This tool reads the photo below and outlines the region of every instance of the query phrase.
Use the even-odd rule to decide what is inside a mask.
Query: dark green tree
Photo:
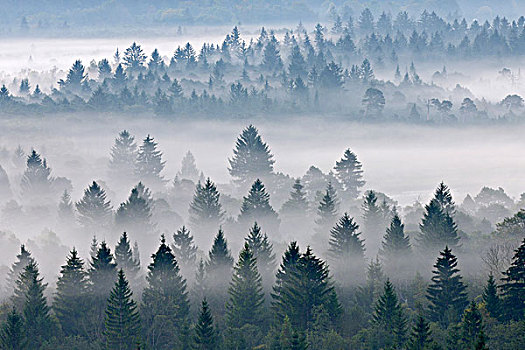
[[[363,175],[362,164],[358,160],[356,154],[349,149],[347,149],[344,153],[343,157],[338,161],[336,163],[334,168],[336,177],[343,185],[345,195],[352,199],[357,199],[359,196],[360,190],[366,183],[363,179]]]
[[[84,261],[78,256],[78,252],[73,247],[67,258],[66,264],[61,267],[60,275],[57,282],[57,286],[52,308],[61,326],[62,330],[66,336],[74,336],[85,335],[85,326],[84,317],[87,310],[87,304],[86,299],[88,291],[88,277],[84,267]]]
[[[404,226],[397,212],[392,219],[390,225],[386,230],[386,234],[384,235],[381,248],[379,252],[389,270],[402,270],[409,266],[405,264],[411,253],[411,248],[409,238],[404,231]]]
[[[112,220],[112,209],[110,201],[106,199],[106,192],[101,188],[97,182],[94,181],[84,192],[82,199],[75,204],[78,214],[78,221],[84,228],[92,233],[94,233],[107,230]]]
[[[473,300],[468,307],[464,311],[461,324],[461,342],[465,349],[471,349],[475,348],[480,333],[483,329],[482,316],[480,312],[476,303]]]
[[[452,216],[454,215],[455,211],[455,204],[452,197],[449,187],[443,182],[441,182],[436,189],[434,193],[434,198],[439,204],[443,212],[447,213]]]
[[[266,233],[263,234],[260,226],[255,222],[253,226],[251,227],[248,235],[245,239],[245,241],[248,245],[253,255],[257,262],[257,267],[265,284],[269,283],[273,276],[276,263],[275,262],[275,256],[273,252],[273,247],[268,238]]]
[[[516,320],[521,320],[525,318],[525,239],[523,239],[522,243],[515,251],[511,265],[507,270],[503,272],[504,277],[502,279],[503,282],[500,287],[502,294],[504,312],[507,319]]]
[[[242,131],[236,142],[233,156],[229,161],[229,174],[233,177],[235,182],[244,187],[253,181],[258,178],[266,178],[273,173],[273,166],[274,162],[273,157],[267,144],[262,139],[257,129],[252,125],[250,125]]]
[[[502,316],[503,312],[502,303],[500,296],[498,295],[497,286],[494,278],[492,274],[490,274],[485,287],[484,288],[482,296],[487,311],[491,317],[498,319]]]
[[[315,221],[316,225],[316,233],[325,240],[324,238],[329,234],[330,230],[335,224],[337,220],[338,214],[338,201],[336,192],[330,181],[327,185],[325,193],[322,198],[317,209],[317,217]]]
[[[18,313],[14,307],[13,307],[7,315],[7,319],[3,324],[0,330],[0,348],[7,350],[22,350],[27,349],[27,344],[26,335],[24,331],[24,322],[22,316]]]
[[[273,287],[272,298],[272,308],[278,325],[282,324],[287,316],[291,314],[291,309],[292,305],[287,303],[288,295],[287,296],[288,291],[292,285],[295,277],[297,275],[298,263],[301,256],[297,242],[291,242],[288,246],[287,250],[284,252],[279,269],[276,274],[276,281]]]
[[[428,252],[432,252],[441,249],[446,245],[453,248],[458,246],[460,238],[457,231],[457,227],[451,215],[443,211],[440,203],[436,199],[432,199],[429,204],[425,206],[425,212],[420,227],[421,234],[418,238],[418,243],[420,248]]]
[[[108,299],[105,314],[105,334],[107,349],[126,349],[131,350],[140,348],[140,318],[135,301],[132,298],[132,292],[126,279],[123,269],[119,269],[118,277]]]
[[[140,268],[140,262],[135,259],[133,255],[133,251],[127,233],[124,231],[115,247],[115,262],[118,268],[123,270],[128,279],[132,285],[138,283],[137,279]]]
[[[219,226],[223,223],[225,214],[220,203],[220,194],[215,184],[208,177],[203,185],[199,182],[196,187],[192,202],[190,204],[189,210],[191,227],[200,235],[204,235],[208,236],[210,232],[217,230]]]
[[[359,225],[345,212],[337,224],[332,228],[329,243],[330,246],[329,251],[335,261],[342,259],[355,258],[359,260],[364,259],[364,252],[365,250],[363,240],[360,239]]]
[[[432,334],[431,332],[429,323],[425,320],[424,316],[419,315],[416,322],[412,329],[412,334],[411,332],[410,338],[407,345],[407,350],[427,350],[431,342],[431,338]]]
[[[148,273],[146,279],[148,284],[144,291],[142,296],[143,304],[142,308],[146,340],[148,345],[152,348],[159,349],[170,349],[184,346],[183,331],[186,326],[188,321],[189,305],[186,283],[185,279],[180,275],[178,264],[170,248],[166,243],[163,235],[160,246],[152,256],[152,261],[148,267]],[[174,337],[173,334],[178,334],[180,337]]]
[[[434,267],[432,281],[427,290],[427,298],[429,302],[429,316],[431,321],[438,322],[443,328],[447,328],[449,324],[458,322],[468,303],[466,292],[466,287],[462,281],[462,276],[458,274],[460,271],[457,267],[457,258],[447,246],[440,254]]]
[[[161,189],[164,185],[165,182],[161,173],[166,163],[162,159],[162,152],[157,148],[157,144],[151,136],[147,135],[139,149],[135,166],[135,174],[141,182],[148,186],[157,189]]]
[[[255,221],[259,222],[266,227],[272,232],[277,232],[279,224],[279,219],[277,214],[272,207],[270,203],[270,196],[266,191],[264,184],[258,179],[253,184],[247,196],[243,197],[243,201],[238,219],[239,222],[245,225],[250,225]]]
[[[20,253],[17,255],[16,260],[12,265],[8,273],[7,278],[7,285],[8,293],[10,294],[14,292],[17,286],[17,281],[20,275],[24,270],[27,265],[34,262],[34,260],[30,252],[25,247],[25,245],[20,245]]]
[[[213,317],[210,311],[206,298],[202,300],[201,308],[197,323],[195,325],[194,344],[193,348],[196,350],[215,350],[219,348],[217,333],[215,329],[214,324]]]

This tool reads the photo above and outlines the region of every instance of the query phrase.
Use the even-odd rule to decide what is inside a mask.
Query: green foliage
[[[174,243],[172,246],[172,250],[174,255],[181,267],[181,269],[186,270],[194,267],[196,260],[196,255],[198,248],[194,245],[193,237],[188,229],[183,225],[177,232],[173,234],[173,239]]]
[[[27,344],[26,335],[24,331],[24,322],[22,316],[17,312],[15,308],[12,309],[7,316],[6,322],[5,320],[0,331],[0,348],[7,350],[21,350],[26,349]]]
[[[364,252],[365,250],[363,240],[360,239],[359,225],[345,212],[339,221],[330,232],[331,234],[329,242],[330,247],[328,252],[333,256],[334,260],[354,258],[358,260],[364,259]]]
[[[384,292],[379,298],[375,305],[372,317],[372,325],[384,331],[387,336],[382,339],[386,347],[402,347],[406,340],[406,332],[407,320],[402,307],[398,299],[394,288],[390,281],[386,280],[384,288]]]
[[[457,227],[451,215],[442,209],[442,204],[436,199],[432,199],[429,204],[425,206],[425,212],[420,227],[421,234],[418,239],[419,247],[425,251],[432,252],[436,250],[442,249],[443,246],[457,247],[460,239],[457,231]]]
[[[316,233],[324,238],[327,234],[328,236],[329,231],[333,226],[336,223],[338,214],[337,211],[338,204],[337,195],[335,190],[329,181],[325,193],[320,202],[317,209],[317,217],[315,221],[316,225]]]
[[[24,270],[27,265],[34,262],[30,252],[25,248],[25,245],[20,245],[20,254],[17,254],[16,260],[12,265],[8,273],[7,278],[7,286],[9,293],[13,292],[16,288],[18,279],[20,275]],[[21,305],[21,301],[19,304]]]
[[[117,264],[118,268],[123,270],[128,279],[132,284],[136,282],[140,268],[140,262],[135,259],[133,255],[133,252],[127,233],[124,231],[115,247],[115,263]]]
[[[502,279],[503,283],[500,287],[502,292],[503,303],[506,317],[513,320],[523,320],[525,317],[525,239],[523,239],[522,243],[515,251],[511,265],[507,270],[503,272],[504,277]]]
[[[208,230],[216,230],[223,222],[225,213],[220,202],[220,194],[215,184],[208,177],[203,185],[199,182],[196,187],[192,202],[191,201],[189,209],[191,226],[194,227],[200,232],[204,234]]]
[[[253,255],[257,262],[257,268],[261,275],[262,279],[266,282],[271,278],[275,268],[275,256],[273,252],[273,247],[268,238],[266,233],[263,234],[260,226],[255,222],[252,228],[251,226],[248,236],[244,239],[248,245]]]
[[[491,317],[498,319],[502,316],[502,302],[500,296],[498,295],[497,288],[493,275],[491,274],[488,279],[483,291],[482,297],[487,311]]]
[[[412,329],[408,343],[407,348],[409,350],[424,350],[428,349],[431,342],[431,338],[432,334],[428,323],[423,316],[419,315],[417,320]]]
[[[482,317],[477,305],[473,300],[467,309],[466,308],[462,318],[461,327],[461,341],[465,348],[476,348],[479,338],[480,334],[483,330]]]
[[[269,203],[270,196],[266,191],[264,184],[258,179],[253,184],[247,196],[243,197],[243,201],[238,219],[239,222],[250,223],[256,221],[263,223],[266,223],[273,228],[278,226],[278,219],[277,214]]]
[[[201,309],[198,319],[197,323],[195,324],[194,345],[194,349],[199,350],[214,350],[219,347],[217,334],[214,326],[213,317],[209,309],[209,306],[205,297],[202,302]]]

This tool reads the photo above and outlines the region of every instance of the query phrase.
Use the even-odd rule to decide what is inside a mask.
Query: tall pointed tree
[[[292,314],[292,309],[293,305],[286,302],[288,297],[286,294],[293,284],[296,277],[300,256],[301,258],[299,247],[295,241],[289,244],[287,250],[283,253],[282,261],[276,274],[276,281],[273,287],[272,298],[272,307],[277,324],[282,324],[287,316]]]
[[[215,184],[208,177],[203,185],[199,182],[196,186],[195,192],[191,203],[189,209],[191,228],[200,235],[205,236],[209,236],[210,232],[216,231],[223,222],[225,214],[220,203],[220,194]]]
[[[182,272],[184,276],[188,276],[192,275],[195,271],[195,267],[197,252],[198,248],[194,245],[193,237],[188,229],[184,226],[183,226],[173,234],[173,240],[174,242],[172,246],[173,253],[179,264]]]
[[[218,339],[216,331],[214,325],[213,317],[210,311],[206,298],[202,300],[201,308],[197,323],[195,325],[194,344],[193,348],[196,350],[214,350],[218,349]]]
[[[366,183],[363,179],[363,175],[362,164],[358,161],[356,153],[355,155],[349,148],[344,153],[343,157],[337,162],[334,168],[336,174],[336,178],[343,184],[344,190],[344,194],[350,199],[357,199],[359,196],[360,190]]]
[[[457,267],[457,259],[449,248],[447,246],[440,254],[434,267],[432,281],[427,290],[427,298],[429,302],[429,316],[431,321],[438,322],[443,328],[447,328],[449,324],[454,323],[459,321],[464,310],[468,304],[466,288],[462,281],[462,276],[458,274],[460,271]]]
[[[494,278],[492,274],[490,274],[486,285],[483,290],[482,297],[487,311],[491,317],[498,319],[502,316],[503,309],[502,308],[502,302],[497,290],[497,286]]]
[[[24,327],[23,320],[22,316],[18,313],[14,307],[7,315],[7,319],[2,325],[0,332],[0,348],[7,350],[23,350],[27,348],[27,342],[26,335],[24,331]]]
[[[135,260],[133,255],[133,251],[127,233],[124,231],[115,247],[115,262],[118,268],[123,270],[128,280],[132,285],[138,283],[137,279],[140,268],[140,262]]]
[[[436,189],[434,193],[434,198],[440,206],[444,213],[448,213],[449,215],[453,216],[455,212],[455,204],[452,197],[449,187],[443,182],[441,182]]]
[[[471,349],[475,348],[478,338],[479,334],[483,331],[483,322],[481,313],[478,308],[477,304],[473,300],[468,307],[464,311],[461,324],[461,342],[463,347],[467,349]]]
[[[58,207],[58,218],[60,223],[68,225],[72,224],[75,220],[75,216],[73,204],[71,197],[68,191],[64,190],[60,201]]]
[[[21,182],[22,195],[29,202],[41,199],[45,196],[49,196],[52,192],[52,187],[53,179],[51,176],[51,170],[47,165],[46,158],[42,159],[40,155],[33,149],[31,153],[27,158],[27,167],[22,177]]]
[[[62,266],[57,283],[56,291],[52,307],[57,318],[65,335],[72,336],[85,335],[84,330],[85,325],[84,318],[87,308],[86,299],[88,291],[88,280],[86,271],[84,269],[84,261],[78,256],[78,252],[73,247],[67,258],[66,264]]]
[[[410,262],[411,247],[409,238],[404,231],[404,225],[396,212],[393,217],[389,226],[386,230],[379,253],[389,274],[393,275],[397,275],[401,272],[408,270]]]
[[[376,256],[379,252],[381,237],[385,231],[386,225],[380,206],[377,202],[377,196],[375,191],[370,190],[365,193],[362,206],[363,226],[363,232],[365,236],[365,240],[367,241],[367,249],[371,256]]]
[[[95,180],[84,192],[82,199],[75,204],[78,214],[78,221],[85,229],[94,233],[107,230],[112,219],[112,209],[110,201],[106,199],[106,193]]]
[[[246,225],[250,225],[256,221],[267,227],[270,232],[278,232],[279,219],[277,214],[272,207],[270,203],[270,196],[266,191],[264,184],[258,179],[253,184],[247,196],[243,197],[243,201],[238,219],[238,221]]]
[[[7,283],[8,293],[11,293],[15,291],[17,285],[17,281],[20,275],[24,270],[26,266],[35,261],[34,260],[30,252],[25,247],[25,245],[20,245],[20,253],[17,255],[16,260],[12,265],[8,273],[7,278]]]
[[[181,167],[181,169],[178,174],[180,179],[187,179],[193,181],[194,183],[198,181],[199,177],[199,171],[196,166],[195,161],[195,159],[193,155],[190,151],[188,151],[182,160]]]
[[[515,251],[512,262],[509,268],[503,273],[504,277],[502,279],[503,282],[500,287],[502,293],[502,297],[505,315],[507,319],[516,320],[521,320],[525,318],[525,239],[523,239],[522,243]]]
[[[257,262],[257,268],[261,275],[262,279],[267,284],[273,276],[275,267],[275,256],[273,252],[273,247],[268,238],[266,233],[263,234],[260,226],[255,222],[253,226],[251,227],[248,235],[245,239],[245,241],[249,246],[252,253]]]
[[[139,149],[135,166],[135,173],[139,180],[149,187],[160,189],[164,186],[165,181],[161,173],[165,167],[165,163],[162,159],[162,152],[157,148],[157,144],[153,138],[147,135]]]
[[[293,189],[290,193],[290,197],[283,205],[279,213],[286,216],[298,217],[296,216],[305,216],[309,209],[309,204],[306,197],[306,193],[303,191],[304,187],[301,183],[300,179],[296,179],[292,188]]]
[[[412,329],[411,335],[407,345],[407,350],[427,350],[431,342],[431,337],[432,333],[431,332],[429,323],[425,319],[424,317],[420,315]]]
[[[106,342],[108,349],[113,349],[132,350],[140,347],[140,318],[135,301],[132,298],[132,292],[126,279],[123,269],[119,269],[118,278],[113,289],[111,291],[107,304],[105,315],[105,332]]]
[[[130,180],[134,178],[134,173],[136,165],[137,155],[137,146],[135,142],[135,138],[126,130],[121,131],[116,139],[114,144],[111,149],[109,165],[109,169],[111,176],[120,181],[124,179]]]
[[[273,173],[273,167],[274,161],[268,145],[262,139],[256,127],[252,125],[250,125],[242,131],[236,142],[233,152],[233,156],[229,161],[229,171],[235,182],[243,186],[248,184],[258,178],[266,179],[269,175]]]
[[[145,188],[143,184],[140,182],[132,190],[126,202],[121,203],[115,214],[115,223],[120,230],[132,233],[135,236],[143,238],[149,235],[151,236],[154,230],[154,226],[151,221],[152,212],[151,199],[149,196],[149,189]]]
[[[321,200],[317,209],[317,217],[315,221],[316,225],[316,232],[319,236],[324,238],[328,236],[330,230],[336,223],[338,214],[337,209],[338,205],[338,201],[336,192],[330,181],[326,188],[325,193]]]
[[[418,238],[419,247],[424,251],[431,252],[442,249],[445,245],[453,248],[458,246],[460,238],[457,231],[457,227],[451,215],[443,210],[441,205],[436,199],[432,199],[429,204],[425,206],[425,212],[420,227],[421,234]]]

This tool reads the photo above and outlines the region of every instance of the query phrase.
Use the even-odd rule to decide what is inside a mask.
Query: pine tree
[[[116,179],[120,181],[124,179],[130,180],[134,178],[134,174],[137,157],[137,146],[135,142],[135,139],[127,130],[123,130],[115,140],[115,142],[111,149],[109,168],[110,174]]]
[[[238,262],[235,266],[231,284],[228,292],[230,296],[227,306],[227,323],[230,328],[241,328],[246,325],[251,325],[257,327],[261,327],[264,310],[263,306],[264,302],[264,295],[262,287],[262,280],[257,268],[257,260],[254,256],[247,242],[240,253]]]
[[[287,250],[284,252],[278,272],[276,274],[276,281],[273,287],[272,298],[272,307],[275,317],[279,324],[289,315],[291,315],[291,309],[292,305],[287,303],[287,297],[286,293],[293,284],[297,274],[298,265],[301,255],[297,242],[291,242],[288,246]]]
[[[58,218],[60,222],[66,224],[70,224],[74,222],[75,218],[73,203],[71,199],[71,197],[67,190],[64,190],[60,202],[58,206]]]
[[[189,210],[191,227],[199,233],[199,235],[208,236],[211,231],[217,230],[222,223],[225,215],[220,202],[220,194],[215,184],[208,177],[203,185],[199,182],[196,187],[192,202],[191,201]]]
[[[124,231],[115,247],[115,262],[118,268],[124,271],[124,272],[133,287],[133,284],[138,282],[137,279],[140,268],[140,262],[136,260],[133,255],[133,251],[127,233]]]
[[[162,159],[162,152],[157,149],[157,144],[151,136],[147,135],[139,149],[135,166],[135,173],[139,180],[150,187],[157,189],[161,189],[164,185],[164,180],[162,175],[160,174],[164,168],[165,163]]]
[[[196,256],[198,248],[194,245],[193,237],[188,229],[183,225],[177,232],[173,234],[173,239],[174,243],[172,246],[173,253],[179,264],[183,275],[188,276],[195,270]]]
[[[119,269],[118,278],[109,296],[105,313],[105,336],[108,349],[123,349],[133,350],[140,346],[140,317],[137,310],[137,306],[135,302],[132,298],[132,292],[126,279],[123,269]]]
[[[429,204],[425,206],[425,212],[420,227],[421,234],[418,239],[418,241],[420,248],[429,252],[441,249],[446,245],[453,248],[458,246],[460,238],[457,231],[457,226],[454,222],[452,216],[441,209],[441,205],[436,199],[432,199]]]
[[[22,350],[26,349],[27,344],[26,335],[24,331],[24,322],[22,316],[18,313],[14,307],[7,315],[7,319],[3,324],[0,330],[0,348],[7,350]]]
[[[427,290],[427,298],[429,302],[429,315],[431,320],[439,323],[443,328],[447,328],[449,324],[458,322],[464,310],[468,304],[467,296],[465,291],[467,287],[462,283],[462,278],[457,267],[457,259],[447,246],[440,254],[434,267],[432,281]]]
[[[303,190],[304,187],[301,183],[300,179],[296,179],[292,187],[293,191],[290,192],[290,197],[283,205],[280,211],[280,215],[299,217],[303,217],[309,210],[309,205],[306,196],[306,194]]]
[[[214,325],[213,317],[210,311],[206,298],[204,298],[201,305],[201,309],[198,320],[195,326],[194,345],[194,350],[214,350],[218,349],[218,341],[216,331]]]
[[[262,139],[258,131],[252,124],[246,127],[238,138],[233,152],[234,156],[229,161],[230,166],[228,170],[234,181],[243,187],[258,178],[266,178],[273,173],[273,166],[274,162],[273,157],[267,144]]]
[[[75,204],[78,214],[78,222],[87,230],[93,232],[104,231],[109,227],[112,217],[112,209],[110,201],[106,199],[106,192],[101,188],[97,182],[93,181],[92,185],[85,189],[82,199]]]
[[[85,300],[88,290],[88,283],[87,274],[84,268],[84,262],[78,255],[78,253],[74,247],[67,258],[66,264],[61,267],[60,275],[57,282],[57,287],[52,307],[57,318],[65,335],[70,336],[84,335],[83,330],[84,326],[83,319],[87,310]]]
[[[357,199],[359,195],[360,188],[364,186],[366,182],[361,178],[363,178],[362,173],[363,175],[362,165],[357,159],[357,155],[348,148],[344,153],[344,154],[340,161],[337,161],[334,169],[336,173],[336,178],[343,184],[345,193],[350,199]]]
[[[482,316],[478,308],[476,303],[472,301],[469,306],[464,312],[461,325],[461,340],[462,344],[465,348],[470,349],[475,348],[480,333],[483,329]]]
[[[385,261],[385,265],[391,267],[406,267],[404,266],[399,266],[401,263],[406,261],[411,253],[411,248],[408,236],[405,235],[404,230],[404,225],[399,217],[397,212],[392,219],[389,227],[387,228],[386,233],[383,238],[382,246],[379,253]]]
[[[363,241],[359,238],[360,234],[358,231],[359,225],[345,212],[339,221],[331,231],[329,243],[330,246],[329,251],[336,262],[340,259],[356,258],[359,260],[363,259],[365,250]]]
[[[380,241],[386,226],[381,209],[377,202],[377,196],[374,190],[368,190],[365,194],[362,206],[363,216],[363,232],[364,232],[368,250],[371,256],[375,256],[378,254],[380,246]]]
[[[407,320],[402,307],[398,299],[393,286],[388,279],[385,283],[383,293],[377,301],[374,308],[374,312],[372,316],[372,324],[382,330],[386,336],[382,340],[386,347],[402,347],[405,341]]]
[[[482,296],[487,311],[491,317],[498,319],[502,316],[503,309],[502,308],[502,302],[500,297],[497,291],[497,286],[494,278],[492,274],[490,274],[485,287],[484,288]]]
[[[115,214],[115,223],[120,230],[129,232],[136,236],[143,238],[154,231],[154,226],[151,222],[152,210],[149,189],[145,188],[143,184],[140,182],[132,190],[126,202],[121,203]]]
[[[259,222],[266,227],[272,232],[278,232],[279,221],[277,213],[274,210],[269,202],[270,196],[266,191],[264,184],[258,179],[253,184],[247,196],[243,197],[243,202],[241,206],[240,213],[238,221],[244,224],[250,224],[255,221]]]
[[[21,179],[21,186],[23,197],[29,202],[36,200],[41,200],[41,197],[50,195],[52,191],[53,178],[51,176],[51,170],[47,165],[46,158],[42,159],[40,155],[33,149],[31,153],[27,158],[27,167]]]
[[[455,204],[452,197],[449,187],[443,182],[441,182],[436,189],[434,195],[434,199],[438,202],[440,206],[442,211],[449,214],[449,215],[453,216],[455,212]]]
[[[267,283],[274,273],[275,263],[275,256],[273,252],[273,247],[268,238],[266,233],[263,234],[260,226],[255,222],[253,226],[251,227],[248,235],[245,239],[245,241],[248,245],[254,257],[257,261],[257,268],[261,275],[263,281]]]
[[[162,236],[160,245],[156,252],[152,256],[152,261],[148,267],[148,273],[146,279],[148,284],[142,295],[143,303],[142,311],[143,309],[145,331],[147,343],[151,348],[161,349],[179,347],[182,339],[171,336],[175,333],[180,335],[187,321],[189,310],[188,294],[186,288],[186,281],[180,274],[178,264],[169,246],[166,244],[164,236]]]
[[[55,329],[44,294],[45,289],[48,285],[43,283],[43,279],[39,277],[39,272],[36,263],[33,262],[26,266],[24,271],[19,278],[19,286],[24,286],[24,302],[22,315],[24,320],[24,331],[26,335],[28,349],[37,349],[47,340],[52,336]]]
[[[507,270],[503,272],[504,277],[502,279],[503,283],[500,287],[502,294],[503,305],[506,318],[513,320],[521,320],[525,318],[525,238],[519,247],[515,251],[511,265]]]
[[[193,181],[194,183],[198,181],[199,177],[199,172],[197,168],[195,163],[195,159],[193,155],[190,151],[188,151],[182,160],[181,167],[181,169],[178,174],[180,179],[187,179]]]
[[[407,348],[409,350],[427,350],[431,342],[431,336],[432,334],[430,330],[430,326],[428,322],[422,317],[424,316],[419,316],[416,323],[412,329],[412,333],[411,333]]]
[[[96,235],[93,235],[93,237],[90,245],[90,249],[89,256],[91,259],[92,261],[96,256],[98,251],[99,245]]]
[[[338,204],[337,195],[330,181],[326,189],[325,193],[321,200],[317,209],[317,218],[315,222],[317,226],[316,229],[316,233],[320,236],[324,238],[328,235],[330,230],[336,223],[338,214],[337,211]]]
[[[25,247],[25,245],[20,245],[20,252],[16,258],[17,260],[13,263],[7,276],[7,284],[8,292],[10,293],[14,292],[17,286],[17,281],[21,273],[24,272],[25,267],[29,265],[30,263],[34,263],[34,260],[29,251]]]

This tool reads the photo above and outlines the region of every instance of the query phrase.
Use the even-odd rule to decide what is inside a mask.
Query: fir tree
[[[25,247],[25,245],[20,245],[20,253],[17,255],[16,260],[12,265],[8,273],[7,278],[7,285],[9,294],[15,291],[17,285],[17,281],[20,276],[22,272],[24,272],[25,267],[34,262],[34,260],[30,253]]]
[[[132,298],[132,292],[126,279],[123,269],[119,269],[118,278],[113,289],[111,291],[107,304],[105,315],[105,336],[108,349],[126,349],[131,350],[139,347],[140,341],[140,317],[137,310],[137,306],[135,302]]]
[[[145,188],[140,181],[139,184],[133,188],[126,202],[121,203],[115,214],[115,223],[120,230],[130,232],[137,236],[143,237],[150,233],[151,236],[154,226],[151,222],[152,211],[151,200],[149,193],[149,189]]]
[[[52,307],[57,318],[65,335],[70,336],[84,335],[84,325],[83,318],[87,309],[86,300],[88,289],[88,280],[86,271],[84,269],[84,262],[78,255],[78,253],[74,247],[68,257],[65,265],[61,267],[60,275],[57,282],[57,287]]]
[[[500,297],[497,291],[497,286],[494,278],[492,274],[490,274],[485,287],[484,288],[482,296],[487,311],[491,317],[498,319],[502,316],[503,309],[502,308],[502,302]]]
[[[106,192],[101,188],[97,182],[93,181],[92,185],[85,189],[82,199],[75,204],[78,214],[78,222],[87,230],[94,232],[107,229],[112,219],[112,209],[110,201],[106,199]]]
[[[135,174],[143,183],[151,187],[160,189],[164,184],[164,180],[161,174],[162,170],[164,169],[165,163],[162,159],[162,152],[157,149],[157,144],[149,134],[143,141],[143,143],[139,148],[139,149],[135,166]]]
[[[290,197],[283,205],[279,213],[283,215],[301,217],[307,213],[309,209],[309,205],[306,196],[306,194],[303,190],[304,187],[301,183],[300,179],[296,179],[292,187],[293,191],[290,192]]]
[[[417,318],[416,324],[413,326],[407,348],[409,350],[427,350],[431,342],[431,334],[429,322],[428,324],[422,315]]]
[[[347,213],[345,213],[331,231],[329,243],[330,246],[329,251],[336,262],[340,259],[356,258],[361,261],[364,257],[364,244],[360,237],[360,233],[358,232],[359,226]]]
[[[283,253],[282,261],[276,274],[276,281],[273,287],[272,298],[272,307],[275,317],[279,324],[284,321],[287,316],[291,314],[292,308],[291,310],[292,305],[287,303],[288,295],[285,293],[292,287],[297,274],[298,265],[301,255],[297,242],[291,242],[288,246],[287,250]]]
[[[132,285],[138,282],[137,279],[140,268],[140,262],[136,260],[133,255],[133,252],[127,233],[124,231],[115,247],[115,262],[119,269],[123,270],[125,274]]]
[[[396,213],[392,219],[389,227],[387,228],[386,233],[383,238],[382,246],[379,253],[385,261],[385,265],[391,267],[399,267],[400,263],[407,259],[411,252],[411,248],[408,236],[405,235],[404,230],[404,225],[399,217]]]
[[[73,204],[71,197],[68,191],[64,189],[60,202],[58,206],[58,219],[59,219],[61,223],[70,224],[74,222],[75,216]]]
[[[366,182],[361,178],[363,178],[362,173],[363,175],[362,165],[357,159],[357,155],[347,148],[341,160],[337,161],[334,169],[336,174],[336,178],[343,184],[345,193],[350,199],[357,199],[359,195],[360,188],[364,186]]]
[[[447,246],[440,254],[434,267],[432,281],[427,290],[427,298],[429,302],[429,315],[431,320],[437,322],[445,329],[448,325],[459,321],[462,314],[468,303],[466,292],[466,286],[462,283],[462,278],[457,267],[457,259]]]
[[[434,198],[439,204],[443,212],[447,213],[452,216],[454,215],[455,211],[455,204],[452,197],[449,187],[443,182],[441,182],[436,189],[434,194]]]
[[[187,179],[192,181],[196,183],[199,178],[199,172],[197,168],[195,163],[195,159],[193,155],[190,151],[188,151],[182,160],[181,167],[181,169],[178,174],[180,179]]]
[[[27,344],[26,335],[24,331],[24,324],[22,316],[18,313],[14,307],[7,315],[7,319],[3,324],[0,330],[0,348],[7,350],[22,350],[27,349]]]
[[[135,169],[137,156],[137,146],[135,142],[135,138],[126,130],[122,130],[116,140],[111,150],[109,165],[109,169],[112,176],[120,181],[127,179],[131,180],[133,177]]]
[[[257,262],[257,268],[261,275],[263,281],[267,283],[274,273],[275,263],[275,256],[273,253],[273,247],[269,240],[267,235],[262,233],[261,227],[255,222],[253,226],[251,227],[248,235],[245,240]]]
[[[215,184],[208,177],[203,185],[199,182],[196,187],[192,202],[191,201],[189,210],[191,226],[201,235],[208,235],[210,231],[216,230],[223,222],[225,213],[220,202],[220,194]]]
[[[277,214],[272,207],[269,201],[271,196],[266,191],[264,184],[258,179],[253,184],[247,196],[243,197],[243,201],[238,219],[239,222],[246,224],[250,224],[255,221],[259,222],[273,232],[278,230],[279,220]]]
[[[182,339],[173,336],[174,333],[180,335],[183,328],[186,324],[189,311],[189,307],[188,294],[186,288],[186,281],[180,274],[178,264],[169,246],[166,244],[164,236],[162,236],[160,245],[156,252],[152,256],[152,261],[148,267],[148,273],[146,279],[148,284],[142,295],[143,305],[144,324],[147,343],[151,348],[160,349],[170,349],[181,345]]]
[[[230,328],[241,328],[246,325],[251,325],[257,327],[261,327],[264,310],[263,306],[264,302],[264,295],[262,287],[262,280],[257,268],[257,261],[247,242],[240,253],[238,261],[234,269],[233,277],[228,292],[230,296],[227,308],[227,323]]]
[[[429,204],[425,206],[425,212],[420,227],[421,234],[418,239],[418,242],[421,249],[431,252],[437,250],[442,249],[443,246],[457,247],[460,239],[457,231],[457,227],[451,215],[443,211],[440,204],[437,199],[432,199]]]
[[[329,181],[325,193],[321,200],[317,209],[317,217],[315,221],[316,225],[316,232],[320,237],[325,237],[329,234],[329,230],[334,226],[337,220],[338,213],[337,212],[338,203],[337,196],[335,190]]]
[[[93,237],[90,246],[90,250],[89,255],[92,261],[96,256],[98,251],[99,245],[96,235],[93,235]]]
[[[363,230],[368,243],[367,246],[371,256],[375,256],[379,252],[381,236],[385,230],[386,224],[385,224],[381,209],[377,202],[377,196],[374,190],[368,190],[365,194],[362,206],[363,216]]]
[[[502,279],[503,282],[500,287],[502,294],[503,305],[506,318],[513,320],[521,320],[525,318],[525,238],[519,247],[515,251],[511,265],[507,270],[503,272],[504,277]]]
[[[199,315],[198,320],[195,326],[194,345],[194,350],[214,350],[218,349],[218,341],[216,331],[214,325],[213,317],[210,311],[206,298],[205,297],[202,301],[200,314]]]
[[[194,271],[195,267],[196,260],[196,256],[198,248],[194,245],[193,237],[188,229],[183,225],[177,232],[173,234],[173,240],[174,242],[172,246],[173,253],[179,264],[183,275],[189,275],[190,271]]]
[[[372,317],[372,324],[382,330],[386,335],[382,341],[383,341],[386,347],[402,347],[405,341],[407,320],[402,307],[398,299],[393,286],[389,280],[386,280],[384,287],[384,292],[379,298],[375,305]]]
[[[483,329],[482,316],[478,308],[476,303],[472,301],[469,306],[464,312],[461,325],[461,340],[462,344],[465,348],[470,349],[475,348],[480,333]]]
[[[273,166],[274,162],[273,157],[267,144],[262,139],[258,131],[253,125],[249,125],[241,134],[236,141],[233,157],[229,161],[229,174],[233,177],[235,182],[243,186],[249,184],[257,178],[266,178],[273,173]]]
[[[47,165],[46,158],[42,159],[40,155],[33,149],[31,153],[27,158],[27,167],[21,179],[21,187],[24,198],[30,202],[43,196],[49,196],[52,192],[52,187],[53,179],[51,176],[51,170]]]

